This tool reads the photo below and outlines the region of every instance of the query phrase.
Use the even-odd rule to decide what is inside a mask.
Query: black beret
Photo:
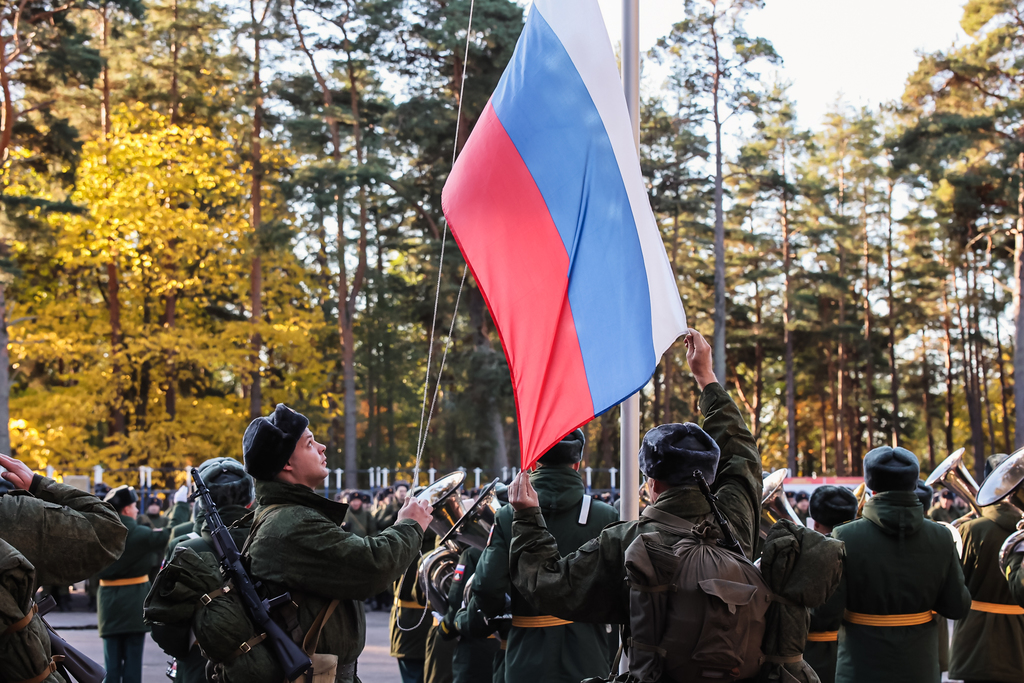
[[[917,495],[926,511],[931,505],[931,503],[934,492],[933,488],[925,483],[924,481],[919,479],[917,483],[915,492]]]
[[[104,502],[109,502],[118,513],[124,508],[139,501],[139,497],[134,487],[123,485],[110,490],[104,498]]]
[[[670,423],[656,427],[645,434],[640,448],[639,461],[641,471],[648,477],[662,482],[670,486],[675,486],[691,481],[695,470],[700,470],[709,484],[714,481],[720,456],[720,449],[716,442],[695,423]]]
[[[243,437],[243,457],[246,471],[256,479],[267,480],[273,479],[285,466],[309,423],[306,417],[282,404],[278,404],[273,414],[269,417],[260,417],[253,420],[247,428]]]
[[[983,480],[988,478],[991,473],[995,469],[1010,456],[1004,453],[998,453],[990,456],[986,459],[983,476]]]
[[[553,446],[539,458],[538,462],[546,466],[557,465],[574,465],[582,460],[582,455],[585,444],[585,436],[582,430],[577,428]]]
[[[810,497],[809,510],[810,517],[824,526],[833,527],[852,520],[856,517],[858,502],[856,496],[848,489],[842,486],[830,485],[822,485],[817,488]]]
[[[916,455],[905,449],[885,446],[873,449],[864,456],[863,469],[867,487],[875,492],[898,491],[915,491],[920,472],[920,465]]]

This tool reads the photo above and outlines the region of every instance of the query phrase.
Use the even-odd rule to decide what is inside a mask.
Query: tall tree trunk
[[[172,62],[170,92],[170,121],[171,125],[176,125],[178,118],[179,99],[178,84],[178,69],[179,53],[178,22],[179,18],[178,7],[178,0],[172,0],[172,18],[173,22],[171,32],[172,32],[171,49]]]
[[[936,465],[935,456],[935,448],[934,439],[931,421],[931,369],[927,354],[927,347],[922,347],[922,402],[923,420],[928,442],[928,454],[930,470],[934,470]]]
[[[998,361],[997,366],[1000,389],[1000,399],[1002,416],[1003,438],[1003,450],[1007,453],[1011,453],[1011,427],[1008,414],[1007,394],[1008,390],[1005,377],[1005,365],[999,321],[999,315],[997,311],[993,316],[995,328],[997,357]],[[993,299],[995,299],[995,292],[993,292]]]
[[[953,388],[954,376],[952,354],[951,323],[951,312],[948,301],[947,287],[944,282],[942,291],[943,313],[943,344],[946,387],[945,406],[945,422],[944,426],[945,436],[946,456],[954,451],[953,430],[954,409]]]
[[[890,386],[892,405],[891,434],[891,446],[896,447],[899,442],[899,377],[897,373],[895,343],[895,304],[893,280],[893,260],[892,256],[893,244],[892,197],[894,184],[890,179],[887,189],[887,233],[886,256],[888,313],[887,315]],[[929,436],[930,452],[932,449],[930,427],[928,431]],[[924,363],[927,367],[927,358]]]
[[[252,159],[251,178],[251,198],[250,219],[254,252],[250,266],[250,300],[252,332],[250,339],[251,350],[250,419],[254,419],[262,415],[261,359],[262,339],[258,330],[262,317],[262,264],[259,252],[259,235],[261,227],[262,181],[264,173],[262,163],[261,140],[262,122],[261,45],[262,20],[257,21],[256,16],[255,0],[250,0],[250,13],[253,26],[254,50],[253,79],[252,83],[255,100],[251,136]]]
[[[864,267],[864,385],[866,396],[866,446],[869,451],[873,447],[874,427],[873,413],[874,409],[874,381],[873,350],[871,338],[871,325],[872,321],[871,310],[870,248],[867,213],[867,186],[862,187],[862,208],[863,240],[862,247]]]
[[[110,82],[108,61],[110,56],[108,51],[110,32],[109,9],[104,5],[100,10],[101,24],[101,44],[103,65],[101,76],[101,127],[105,139],[109,136],[111,129]]]
[[[1024,311],[1022,311],[1022,294],[1024,294],[1024,151],[1018,155],[1018,164],[1019,182],[1017,202],[1017,217],[1014,247],[1014,267],[1013,306],[1015,318],[1014,369],[1014,400],[1015,412],[1014,449],[1024,448]]]
[[[783,232],[782,247],[783,272],[784,282],[782,315],[783,319],[786,405],[787,421],[787,464],[791,472],[796,472],[797,456],[797,425],[798,419],[796,399],[793,332],[792,327],[792,286],[791,273],[792,265],[791,242],[791,229],[788,212],[788,192],[786,186],[787,171],[786,158],[786,148],[783,142],[782,153],[782,171],[784,188],[782,197],[780,218]]]
[[[961,350],[964,360],[964,378],[965,392],[971,436],[971,442],[976,471],[983,470],[985,448],[977,361],[972,352],[972,336],[969,327],[971,320],[970,309],[965,316],[963,309],[965,305],[970,306],[970,283],[969,278],[970,268],[965,274],[965,293],[961,298],[954,273],[954,287],[958,295],[957,320],[961,342]]]
[[[718,38],[713,26],[712,39],[715,53],[712,95],[713,101],[713,121],[715,137],[715,174],[714,197],[715,220],[714,237],[714,252],[715,258],[714,281],[715,286],[714,307],[713,371],[720,381],[726,381],[726,274],[724,236],[722,123],[719,110],[719,98],[722,74],[718,46]]]
[[[167,350],[165,372],[166,379],[165,396],[165,409],[168,420],[172,421],[176,420],[176,403],[177,381],[175,354],[172,341],[171,347]],[[165,309],[162,323],[165,330],[168,334],[174,334],[176,319],[176,306],[177,290],[171,289],[165,297]]]
[[[126,420],[123,412],[121,378],[120,357],[122,338],[120,313],[118,268],[116,261],[117,256],[116,251],[111,254],[111,260],[106,264],[107,278],[108,317],[110,326],[111,356],[112,360],[111,367],[112,382],[114,390],[113,405],[111,411],[112,433],[126,434]]]
[[[5,298],[5,283],[0,280],[0,454],[11,455],[11,443],[9,429],[10,365],[8,346],[10,341],[7,323],[7,310]]]

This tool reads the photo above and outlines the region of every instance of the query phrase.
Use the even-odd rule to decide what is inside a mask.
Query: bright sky
[[[752,12],[746,23],[747,34],[768,38],[784,61],[779,75],[792,83],[791,93],[802,125],[816,127],[840,92],[849,104],[874,106],[901,97],[906,78],[917,66],[916,52],[942,49],[966,38],[959,26],[963,0],[767,0],[764,10]],[[683,16],[682,4],[676,0],[641,0],[641,50],[647,50]],[[614,45],[621,40],[622,0],[599,0]]]

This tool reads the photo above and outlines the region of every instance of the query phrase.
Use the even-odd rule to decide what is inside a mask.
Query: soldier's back
[[[835,528],[833,536],[847,545],[843,583],[845,614],[840,635],[836,683],[939,681],[938,636],[931,612],[936,611],[950,618],[959,618],[967,611],[970,602],[953,541],[947,529],[924,518],[922,509],[913,492],[889,491],[876,496],[865,506],[863,518]]]

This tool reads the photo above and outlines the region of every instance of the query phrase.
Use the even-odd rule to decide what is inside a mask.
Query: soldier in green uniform
[[[607,673],[614,653],[609,650],[606,625],[602,623],[578,623],[554,617],[545,604],[541,608],[527,601],[513,585],[509,570],[509,547],[511,542],[514,510],[506,505],[497,513],[488,545],[477,564],[474,585],[475,602],[489,619],[508,613],[506,594],[511,598],[512,627],[506,644],[505,679],[508,683],[534,683],[538,681],[577,683],[582,679]],[[586,495],[583,481],[578,471],[585,443],[583,432],[577,429],[553,447],[539,459],[537,468],[529,477],[538,494],[548,528],[556,540],[558,555],[563,556],[573,552],[598,535],[605,526],[617,520],[618,516],[613,508]]]
[[[141,683],[143,646],[148,628],[143,621],[143,606],[150,587],[149,572],[162,556],[170,535],[170,529],[151,529],[137,523],[139,497],[132,486],[120,486],[110,491],[104,500],[118,511],[121,523],[129,530],[124,550],[117,561],[99,573],[98,604],[98,635],[103,638],[105,665],[107,672],[105,683]]]
[[[346,514],[344,525],[346,529],[363,538],[377,534],[378,529],[376,520],[368,508],[369,496],[357,491],[350,491],[347,497],[348,510]]]
[[[919,461],[914,454],[902,448],[878,447],[864,457],[865,483],[876,494],[864,505],[862,518],[834,529],[833,536],[847,545],[844,572],[839,588],[845,610],[840,631],[836,683],[937,683],[940,679],[938,638],[933,611],[947,618],[960,619],[967,615],[971,602],[953,540],[947,529],[924,518],[924,511],[915,491],[919,475]]]
[[[820,606],[811,610],[810,623],[803,659],[812,667],[822,683],[834,683],[838,648],[838,634],[845,606],[841,602],[844,597],[840,594],[833,594],[832,598]],[[812,528],[823,535],[830,536],[834,528],[852,520],[857,516],[858,500],[851,491],[843,486],[824,485],[817,488],[810,497],[808,511],[813,524]]]
[[[970,683],[987,681],[1008,683],[1024,679],[1024,608],[1014,603],[1009,587],[1002,577],[998,562],[1000,548],[1021,519],[1020,513],[1008,502],[1000,502],[983,508],[981,517],[966,522],[958,528],[964,542],[962,562],[965,579],[972,598],[971,612],[955,624],[951,648],[950,677]],[[985,469],[986,478],[1008,456],[1004,453],[987,458]]]
[[[398,480],[391,488],[390,500],[381,508],[376,513],[375,518],[378,529],[382,530],[394,524],[397,518],[398,511],[404,506],[409,490],[409,484],[402,480]]]
[[[695,484],[693,472],[699,468],[718,499],[718,505],[747,557],[751,556],[758,533],[762,487],[761,461],[757,446],[740,412],[714,375],[710,345],[696,330],[690,329],[684,340],[689,365],[700,390],[699,407],[705,417],[703,429],[694,424],[671,424],[658,427],[645,434],[639,457],[641,470],[648,478],[647,486],[651,502],[644,515],[663,512],[696,524],[715,522],[708,503]],[[510,488],[509,501],[515,509],[509,566],[515,587],[534,605],[543,606],[546,612],[560,618],[597,623],[628,624],[630,620],[630,589],[626,581],[625,550],[642,533],[658,534],[669,547],[680,537],[646,515],[639,520],[610,524],[599,536],[561,559],[558,544],[547,528],[546,515],[541,514],[538,497],[528,478],[520,474]]]
[[[427,631],[425,647],[424,676],[424,683],[453,683],[453,659],[455,647],[454,641],[446,639],[440,627],[440,622],[436,617],[428,616],[427,620],[430,625]]]
[[[426,597],[420,594],[417,584],[417,573],[420,562],[418,558],[410,564],[405,573],[394,585],[394,597],[389,619],[390,653],[398,662],[402,683],[423,683],[427,635],[431,625],[430,614],[425,614],[426,606]],[[425,532],[421,546],[421,556],[434,549],[437,538],[435,533],[428,528]]]
[[[0,464],[4,469],[0,490],[0,538],[11,550],[24,556],[35,569],[35,584],[28,588],[33,593],[40,584],[69,584],[81,581],[100,571],[119,557],[124,549],[127,530],[111,507],[93,495],[33,473],[28,467],[16,459],[0,454]],[[36,616],[21,628],[33,630],[44,637],[33,639],[43,651],[34,659],[26,653],[15,654],[5,649],[21,641],[11,632],[0,647],[0,661],[49,661],[51,654],[45,628]],[[55,672],[46,680],[63,680]],[[26,678],[41,672],[22,672]],[[0,562],[10,559],[0,552]],[[12,673],[0,665],[0,671]]]
[[[937,502],[927,511],[927,516],[931,521],[950,523],[962,516],[966,512],[962,508],[956,505],[956,493],[947,489],[945,489],[940,492]]]
[[[210,492],[223,523],[227,526],[237,548],[242,549],[248,536],[251,520],[245,519],[254,500],[254,481],[245,471],[242,464],[233,458],[219,457],[204,461],[197,469]],[[205,674],[206,660],[195,642],[191,647],[187,658],[178,660],[177,667],[176,683],[206,683],[207,679]],[[181,538],[180,546],[190,548],[198,553],[214,553],[213,540],[203,515],[199,535],[193,538]],[[197,499],[197,504],[201,509],[202,501]]]
[[[335,601],[336,608],[326,620],[315,652],[337,657],[336,683],[356,682],[356,661],[365,644],[365,619],[363,601],[383,590],[400,576],[418,554],[424,530],[432,517],[430,505],[410,498],[398,513],[395,525],[376,535],[364,539],[341,528],[348,507],[319,496],[314,490],[328,474],[324,445],[316,442],[305,417],[280,403],[270,417],[258,417],[247,427],[243,440],[243,455],[246,471],[256,479],[257,508],[248,551],[252,579],[261,581],[274,596],[288,590],[298,605],[299,629],[305,634],[317,616]]]
[[[454,683],[476,683],[489,680],[493,674],[495,657],[500,651],[501,640],[493,627],[481,635],[471,622],[483,622],[482,615],[472,615],[465,601],[466,588],[473,580],[482,551],[471,547],[463,551],[456,567],[448,597],[448,609],[441,624],[441,630],[446,638],[458,638],[452,662],[453,678]]]
[[[796,493],[794,498],[795,502],[794,509],[798,517],[803,524],[807,525],[808,518],[811,517],[809,503],[810,497],[804,490]]]

